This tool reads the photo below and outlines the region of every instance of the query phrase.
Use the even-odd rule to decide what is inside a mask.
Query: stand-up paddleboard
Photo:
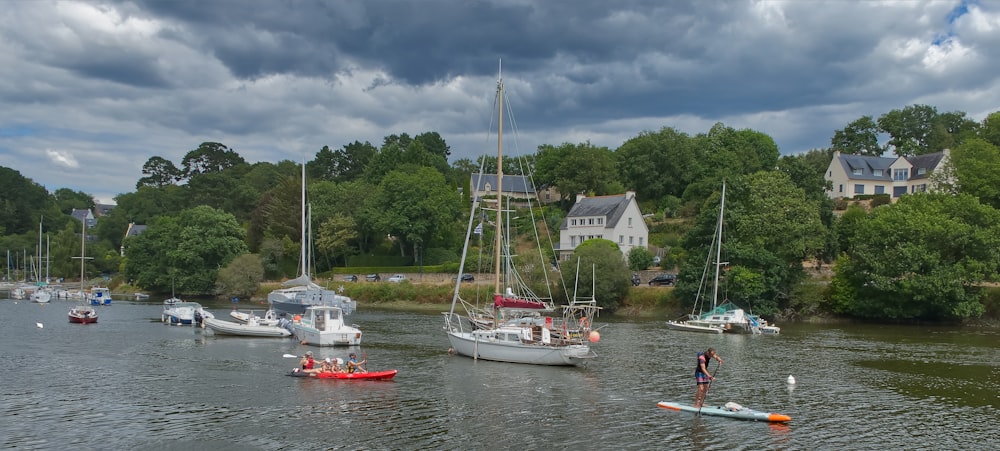
[[[758,421],[777,422],[787,422],[791,420],[790,416],[776,413],[762,412],[745,407],[731,404],[728,406],[704,406],[700,408],[685,404],[662,401],[658,403],[658,407],[679,411],[683,411],[705,415],[720,416],[738,419]]]
[[[371,380],[391,380],[397,374],[397,370],[376,371],[348,373],[344,372],[324,372],[312,373],[301,371],[293,371],[287,376],[300,377],[305,377],[325,379]]]

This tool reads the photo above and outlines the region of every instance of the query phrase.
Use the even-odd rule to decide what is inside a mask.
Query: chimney
[[[626,191],[625,196],[626,201],[635,197],[635,192],[633,191]]]
[[[582,193],[578,193],[576,197],[576,203],[579,203],[581,200],[586,198],[586,196],[585,194],[581,192]]]

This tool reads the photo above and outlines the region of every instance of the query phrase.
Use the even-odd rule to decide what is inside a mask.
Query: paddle
[[[707,397],[707,395],[715,378],[715,374],[718,372],[721,367],[722,362],[719,362],[715,371],[713,371],[712,376],[707,387],[706,388],[704,396],[701,400],[701,405],[699,405],[698,414],[700,417],[700,414]]]
[[[290,354],[283,354],[283,357],[286,358],[299,358],[299,356]]]
[[[364,371],[362,372],[367,372],[367,368],[364,366],[362,366],[367,364],[367,355],[366,351],[363,351],[363,358],[362,365],[359,365],[359,367]]]

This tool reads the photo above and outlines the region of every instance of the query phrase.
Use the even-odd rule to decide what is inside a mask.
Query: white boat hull
[[[722,334],[724,330],[720,327],[714,326],[696,325],[681,321],[667,321],[667,328],[673,330],[714,334]]]
[[[321,306],[308,307],[303,315],[292,324],[294,335],[303,343],[318,346],[353,346],[361,344],[362,332],[355,327],[349,326],[344,323],[343,312],[339,307]]]
[[[217,334],[241,336],[266,337],[288,337],[292,335],[291,331],[283,327],[277,326],[243,324],[211,318],[205,318],[203,321],[204,326],[212,330]]]
[[[516,339],[505,339],[496,333],[507,329],[489,330],[481,329],[468,332],[448,331],[448,337],[452,348],[457,354],[479,359],[504,362],[559,366],[577,366],[585,363],[596,356],[587,344],[557,345],[544,344],[540,342],[527,342]],[[512,333],[520,335],[516,330]]]

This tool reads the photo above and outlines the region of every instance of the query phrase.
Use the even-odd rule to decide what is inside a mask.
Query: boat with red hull
[[[288,376],[327,379],[350,380],[392,380],[397,373],[397,370],[374,371],[350,373],[344,372],[321,372],[311,373],[296,369],[289,373]]]

